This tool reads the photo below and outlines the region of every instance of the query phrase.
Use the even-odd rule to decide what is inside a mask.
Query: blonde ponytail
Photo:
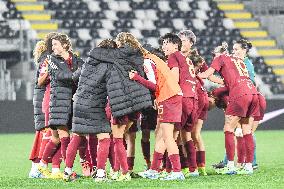
[[[46,47],[45,41],[41,40],[37,42],[34,49],[33,54],[34,58],[34,62],[37,66],[38,63],[38,60],[43,52],[47,50]]]

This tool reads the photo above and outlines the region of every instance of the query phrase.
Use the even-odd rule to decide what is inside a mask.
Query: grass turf
[[[0,137],[0,188],[40,188],[45,189],[60,188],[64,189],[69,188],[83,189],[92,188],[110,188],[114,189],[119,188],[187,188],[227,188],[284,188],[284,152],[283,148],[284,144],[284,131],[257,131],[257,160],[260,168],[251,176],[245,175],[236,175],[232,176],[226,175],[215,175],[211,165],[222,159],[224,154],[224,137],[222,132],[209,132],[207,131],[202,133],[206,144],[207,172],[211,175],[207,176],[186,179],[185,181],[166,181],[139,179],[133,179],[129,182],[96,183],[90,178],[82,178],[70,183],[67,183],[61,180],[33,179],[29,179],[28,174],[32,163],[28,159],[34,134],[1,134]],[[142,171],[145,163],[141,153],[140,142],[141,135],[139,133],[136,141],[136,148],[135,171]],[[77,158],[76,162],[75,169],[79,174],[81,169]]]

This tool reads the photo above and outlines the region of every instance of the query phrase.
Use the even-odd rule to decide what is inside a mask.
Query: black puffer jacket
[[[76,86],[73,80],[73,73],[77,71],[83,64],[83,60],[79,58],[75,55],[72,56],[72,66],[70,70],[67,64],[63,58],[54,55],[48,56],[49,62],[49,69],[51,90],[50,93],[50,113],[49,126],[53,128],[57,126],[71,126],[72,104],[72,97],[76,90]]]
[[[45,116],[43,112],[42,111],[42,103],[45,91],[46,86],[38,86],[38,80],[40,72],[40,66],[44,61],[46,58],[48,54],[48,52],[43,52],[41,56],[39,57],[38,64],[35,77],[34,89],[33,98],[34,116],[34,122],[35,130],[39,130],[38,131],[44,128],[45,126]]]
[[[106,133],[111,131],[109,121],[106,117],[105,110],[107,96],[108,96],[110,103],[113,116],[118,117],[142,110],[142,109],[147,108],[152,106],[150,91],[140,84],[129,79],[128,75],[128,71],[133,70],[137,70],[143,76],[143,58],[139,52],[128,47],[123,47],[125,48],[113,49],[94,48],[91,52],[88,60],[83,67],[79,81],[78,88],[75,95],[73,108],[74,112],[73,119],[72,131],[80,133]]]

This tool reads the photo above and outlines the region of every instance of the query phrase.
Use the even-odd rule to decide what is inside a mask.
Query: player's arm
[[[224,85],[224,82],[222,78],[221,80],[221,78],[216,76],[212,74],[212,75],[209,76],[208,79],[213,82],[216,83],[223,85]]]
[[[129,72],[129,78],[132,80],[136,81],[141,84],[147,88],[152,91],[156,91],[156,84],[154,83],[149,80],[147,80],[139,75],[138,73],[132,70],[133,71]]]
[[[48,74],[49,76],[48,71],[48,61],[46,60],[41,64],[40,73],[38,79],[38,86],[42,86],[46,84],[46,82],[48,79]]]
[[[179,82],[179,68],[177,67],[173,67],[171,70],[171,71],[173,75],[175,80]]]
[[[198,77],[203,78],[201,79],[206,79],[214,74],[215,70],[215,69],[211,67],[209,68],[204,72],[198,74]]]

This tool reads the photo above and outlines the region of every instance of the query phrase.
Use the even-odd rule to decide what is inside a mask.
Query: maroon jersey
[[[207,97],[207,92],[205,88],[204,87],[204,83],[202,79],[198,77],[197,76],[196,85],[196,91],[199,97],[201,95],[206,95]]]
[[[249,76],[247,69],[242,59],[241,59],[227,55],[221,55],[213,59],[211,66],[211,67],[215,69],[223,77],[225,85],[229,90],[229,96],[230,100],[232,100],[238,97],[242,96],[246,94],[258,94],[258,92],[253,84],[250,79]]]
[[[204,61],[200,67],[197,72],[199,73],[200,72],[205,72],[208,68],[207,64],[206,64]]]
[[[181,88],[183,93],[183,97],[192,97],[197,98],[196,89],[196,76],[194,68],[194,66],[190,60],[181,54],[181,52],[177,51],[169,56],[168,59],[168,63],[167,61],[169,68],[179,67],[179,84]]]

